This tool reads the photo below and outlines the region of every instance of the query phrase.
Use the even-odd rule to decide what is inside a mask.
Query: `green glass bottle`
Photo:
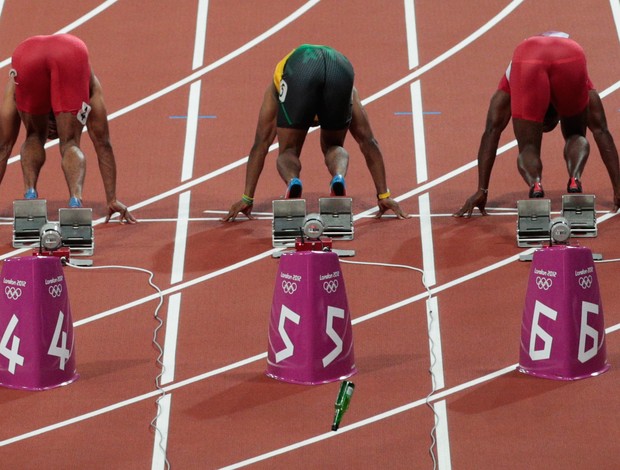
[[[333,422],[332,427],[332,431],[337,431],[340,424],[342,418],[344,414],[348,408],[355,386],[352,382],[348,381],[343,381],[340,388],[335,404],[335,413]]]

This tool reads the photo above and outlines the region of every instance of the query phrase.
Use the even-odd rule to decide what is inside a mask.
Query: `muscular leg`
[[[80,140],[82,132],[82,124],[70,113],[61,113],[56,116],[58,134],[60,142],[60,150],[62,158],[62,167],[71,197],[75,197],[81,201],[86,168],[86,159],[80,147]]]
[[[569,176],[579,180],[581,177],[589,156],[589,144],[587,140],[584,136],[572,135],[567,139],[564,150],[564,156]]]
[[[589,156],[589,144],[585,136],[586,130],[586,110],[580,114],[567,118],[562,118],[561,125],[563,135],[565,139],[564,156],[569,176],[579,180],[582,174]]]
[[[540,155],[541,149],[543,127],[542,123],[521,119],[513,119],[513,126],[519,149],[518,164],[518,170],[523,178],[530,187],[536,182],[540,182],[542,174],[542,163]]]
[[[292,178],[299,178],[301,170],[300,154],[307,134],[307,130],[293,129],[277,127],[277,132],[279,147],[279,153],[276,164],[278,172],[287,185]]]
[[[26,129],[26,137],[21,149],[21,162],[25,192],[31,189],[36,189],[36,186],[41,168],[45,162],[46,156],[44,146],[47,138],[48,126],[48,115],[35,115],[19,112]]]
[[[346,176],[349,159],[349,155],[343,146],[347,130],[348,129],[339,130],[337,131],[321,129],[321,148],[324,155],[324,160],[329,172],[332,176],[339,175]]]

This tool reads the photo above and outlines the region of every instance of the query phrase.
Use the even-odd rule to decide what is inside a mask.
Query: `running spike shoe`
[[[330,185],[330,192],[331,196],[346,196],[345,181],[344,176],[337,174],[332,178]]]
[[[82,207],[82,203],[79,199],[75,197],[71,197],[68,204],[69,208],[80,208]]]
[[[529,194],[529,198],[544,198],[544,191],[540,182],[535,182],[530,188]]]
[[[37,191],[33,188],[30,188],[25,192],[24,197],[24,198],[30,200],[39,198],[38,197]]]
[[[582,187],[581,182],[577,179],[573,177],[571,177],[568,182],[567,185],[567,192],[570,193],[582,193]]]
[[[302,194],[302,184],[301,180],[297,178],[293,178],[289,183],[286,193],[285,198],[290,199],[300,198]]]

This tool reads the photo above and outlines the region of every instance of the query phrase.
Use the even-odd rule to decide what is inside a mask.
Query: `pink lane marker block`
[[[285,382],[312,385],[342,380],[356,373],[351,322],[344,281],[340,267],[338,255],[332,252],[308,251],[298,251],[282,255],[276,279],[268,335],[269,342],[266,375]]]
[[[609,369],[606,356],[604,317],[596,271],[590,249],[577,246],[556,245],[535,251],[530,273],[522,319],[519,371],[539,377],[558,380],[575,380],[599,375]]]
[[[79,376],[76,372],[73,327],[66,284],[60,258],[45,256],[26,256],[6,259],[1,270],[0,315],[0,385],[11,388],[27,390],[44,390],[68,384],[76,380]]]

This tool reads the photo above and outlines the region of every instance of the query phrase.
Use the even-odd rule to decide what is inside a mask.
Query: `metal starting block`
[[[320,215],[325,224],[324,235],[333,238],[345,240],[352,240],[354,236],[352,209],[352,198],[340,197],[332,197],[328,198],[319,198],[319,209]]]
[[[59,211],[59,221],[62,244],[70,249],[71,254],[89,256],[93,254],[94,250],[94,233],[92,223],[92,208],[61,208]]]
[[[517,243],[519,247],[530,248],[530,247],[541,246],[545,242],[547,242],[551,239],[549,233],[551,201],[548,199],[530,199],[526,200],[521,200],[517,201],[518,220],[517,221]]]
[[[595,195],[570,194],[562,196],[562,215],[570,224],[572,237],[597,237],[597,229],[595,207]]]
[[[12,243],[13,247],[18,248],[30,246],[39,242],[40,238],[40,228],[47,223],[47,211],[46,200],[40,199],[33,200],[15,200],[13,205],[14,211],[13,236]]]
[[[282,200],[273,200],[272,243],[273,247],[281,247],[295,242],[296,238],[300,235],[306,214],[306,201],[303,199],[286,199]]]

